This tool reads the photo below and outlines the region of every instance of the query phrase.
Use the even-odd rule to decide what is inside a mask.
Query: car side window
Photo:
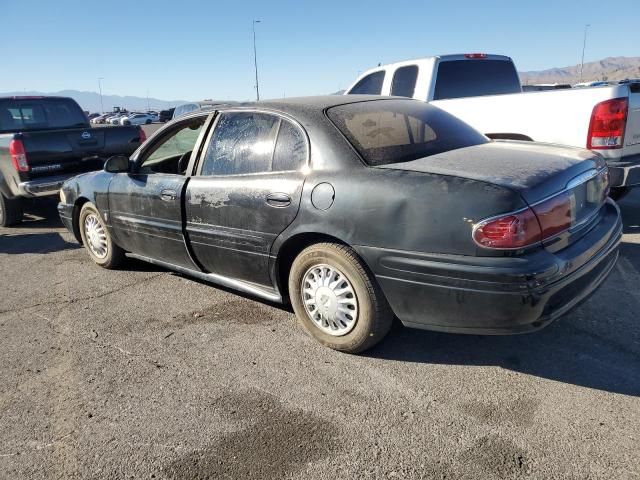
[[[415,65],[411,65],[407,66],[401,67],[395,71],[392,82],[391,91],[391,95],[409,97],[409,98],[413,97],[418,73],[418,67]]]
[[[351,94],[365,94],[380,95],[382,90],[383,80],[384,82],[385,71],[377,71],[362,78],[348,93]]]
[[[280,127],[276,143],[272,164],[271,171],[285,171],[296,170],[300,168],[306,163],[307,155],[307,145],[306,140],[302,131],[287,120],[281,120]]]
[[[201,175],[226,175],[255,173],[271,171],[271,166],[280,120],[278,116],[254,112],[230,112],[221,114],[216,126],[202,165]]]
[[[184,158],[181,163],[181,158],[189,156],[195,147],[199,135],[206,120],[205,116],[192,119],[189,121],[181,124],[162,138],[149,150],[144,153],[144,157],[138,161],[141,165],[139,172],[143,174],[163,173],[184,174]]]

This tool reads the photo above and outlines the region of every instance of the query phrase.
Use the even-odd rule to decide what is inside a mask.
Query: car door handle
[[[168,189],[164,189],[163,191],[162,189],[160,196],[162,200],[167,201],[172,201],[176,200],[177,196],[177,192],[174,190]]]
[[[267,194],[266,200],[267,204],[274,207],[285,207],[291,205],[291,197],[284,193],[275,192]]]

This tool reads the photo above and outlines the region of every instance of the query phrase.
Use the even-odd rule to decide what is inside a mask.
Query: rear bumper
[[[509,334],[530,332],[542,328],[571,309],[591,294],[606,278],[616,263],[622,232],[622,224],[617,206],[610,200],[602,219],[590,232],[570,246],[554,254],[543,250],[519,257],[478,257],[424,254],[415,252],[397,251],[368,247],[355,247],[372,269],[396,316],[408,327],[460,333],[485,334]]]
[[[606,160],[610,170],[611,187],[637,186],[640,185],[640,155],[634,155],[632,156],[624,157],[618,161]]]
[[[49,177],[18,183],[18,195],[24,197],[37,197],[57,195],[63,183],[70,178],[72,178],[79,173],[74,173],[72,174]]]

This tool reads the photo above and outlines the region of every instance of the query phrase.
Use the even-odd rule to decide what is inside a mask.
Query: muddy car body
[[[452,332],[498,334],[529,332],[544,326],[587,297],[604,280],[616,262],[622,229],[617,205],[607,197],[609,175],[603,158],[587,150],[524,142],[492,141],[442,110],[415,100],[395,98],[328,96],[234,105],[182,117],[159,130],[131,158],[113,157],[103,171],[78,177],[65,183],[59,208],[62,220],[100,265],[115,268],[127,254],[215,283],[241,290],[271,301],[290,301],[303,327],[326,346],[354,353],[370,347],[386,334],[394,314],[407,326]],[[180,148],[166,149],[173,138],[183,139]]]

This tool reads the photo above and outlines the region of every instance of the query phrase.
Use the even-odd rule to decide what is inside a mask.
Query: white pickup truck
[[[437,56],[379,66],[365,72],[346,90],[344,94],[371,94],[405,96],[429,102],[465,121],[491,138],[535,141],[568,145],[592,149],[602,155],[609,163],[613,196],[619,198],[625,194],[630,186],[640,185],[640,83],[532,92],[523,92],[516,68],[511,58],[504,56],[474,53]]]

